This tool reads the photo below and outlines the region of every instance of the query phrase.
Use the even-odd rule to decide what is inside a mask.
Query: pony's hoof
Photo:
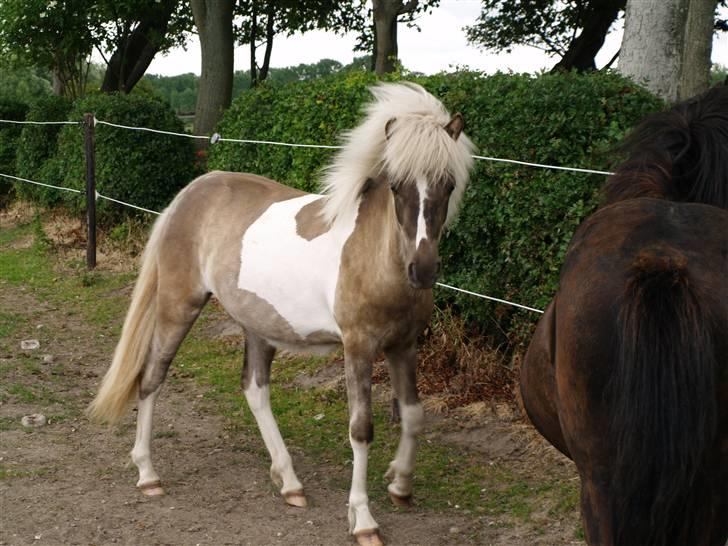
[[[391,492],[388,492],[389,497],[392,502],[396,507],[401,508],[410,508],[414,505],[412,495],[402,496],[396,494]]]
[[[146,496],[161,496],[165,494],[165,492],[161,485],[161,483],[159,480],[155,480],[155,481],[140,485],[137,486],[140,491]]]
[[[355,533],[355,537],[359,546],[384,546],[384,544],[380,537],[377,529],[372,530],[365,530]]]
[[[301,508],[305,508],[308,506],[307,499],[305,495],[303,490],[294,490],[296,491],[291,491],[284,494],[283,495],[285,501],[288,505]]]

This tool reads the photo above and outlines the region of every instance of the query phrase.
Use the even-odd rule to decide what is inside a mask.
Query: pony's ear
[[[387,122],[385,126],[385,134],[387,141],[390,138],[392,133],[394,124],[396,120],[396,118],[390,118]]]
[[[462,132],[464,128],[464,120],[462,115],[458,112],[453,116],[451,120],[444,128],[447,133],[454,139],[452,140],[457,140]]]

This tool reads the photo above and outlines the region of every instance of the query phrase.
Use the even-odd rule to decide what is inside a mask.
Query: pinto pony
[[[147,495],[164,494],[151,460],[152,409],[176,350],[212,294],[244,329],[246,338],[242,386],[272,460],[271,475],[287,504],[302,507],[308,502],[270,408],[269,381],[271,363],[277,348],[308,352],[327,352],[343,345],[349,410],[349,436],[353,452],[353,474],[349,502],[350,530],[361,544],[381,544],[377,524],[369,510],[366,483],[368,448],[373,439],[371,380],[373,361],[383,352],[388,361],[394,393],[400,404],[402,427],[400,445],[387,473],[389,494],[395,503],[408,504],[411,498],[416,436],[422,427],[423,415],[416,387],[416,339],[431,317],[432,287],[440,269],[438,245],[442,230],[457,211],[472,167],[472,144],[464,133],[462,115],[450,116],[439,101],[415,84],[381,84],[372,89],[375,100],[367,107],[365,121],[346,136],[346,144],[325,174],[322,195],[308,194],[255,175],[213,171],[193,181],[173,201],[157,221],[145,250],[142,266],[114,359],[89,410],[92,417],[109,422],[117,421],[133,398],[138,397],[137,434],[131,456],[139,471],[138,488]]]
[[[728,87],[722,86],[645,120],[625,142],[628,158],[604,186],[606,203],[577,229],[563,262],[558,293],[540,320],[521,369],[521,391],[525,408],[534,425],[557,449],[574,460],[581,480],[581,511],[588,544],[604,546],[725,546],[728,532]]]

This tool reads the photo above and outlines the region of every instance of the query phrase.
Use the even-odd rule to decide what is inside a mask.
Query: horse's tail
[[[715,391],[717,365],[709,315],[705,300],[691,283],[686,257],[672,249],[644,251],[633,264],[621,309],[621,329],[613,380],[608,394],[612,409],[611,433],[616,443],[616,471],[614,477],[613,531],[615,544],[648,546],[691,543],[690,537],[698,534],[700,515],[706,493],[698,485],[704,478],[698,473],[706,453],[714,440],[717,428],[717,406]]]
[[[138,386],[138,378],[143,369],[150,346],[156,320],[158,271],[157,262],[158,250],[166,217],[164,213],[155,224],[143,255],[141,269],[133,291],[131,303],[124,322],[121,337],[116,348],[111,366],[105,374],[98,393],[87,409],[88,416],[95,421],[114,423],[123,415],[131,399],[135,397]]]

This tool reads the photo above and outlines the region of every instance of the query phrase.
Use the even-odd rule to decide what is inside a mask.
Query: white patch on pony
[[[238,280],[238,288],[252,292],[267,301],[290,325],[296,334],[304,338],[314,332],[325,331],[341,336],[341,332],[334,318],[335,293],[339,275],[342,249],[354,229],[356,217],[352,216],[310,241],[297,234],[296,214],[306,205],[323,197],[319,195],[310,194],[301,197],[274,203],[247,229],[242,239],[241,264]]]
[[[418,178],[416,183],[419,196],[419,207],[417,225],[417,230],[415,239],[416,247],[418,247],[421,242],[427,238],[426,220],[424,214],[424,206],[428,191],[428,184],[426,179]]]

